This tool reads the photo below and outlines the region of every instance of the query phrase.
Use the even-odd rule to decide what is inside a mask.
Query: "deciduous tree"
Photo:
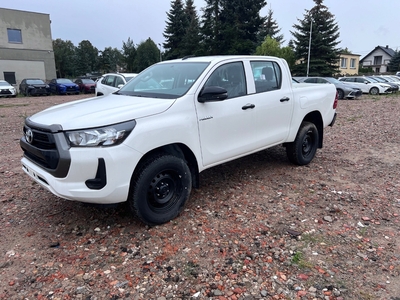
[[[144,42],[140,43],[137,48],[137,52],[134,71],[136,72],[140,72],[146,68],[159,61],[159,50],[154,42],[151,38],[149,38]]]
[[[71,41],[65,41],[61,39],[53,40],[53,48],[55,59],[56,70],[58,78],[65,77],[71,77],[75,76],[76,59],[75,54],[75,47]]]

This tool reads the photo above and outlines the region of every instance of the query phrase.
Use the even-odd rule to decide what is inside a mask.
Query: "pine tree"
[[[298,19],[299,23],[292,26],[297,31],[290,31],[294,38],[295,52],[297,61],[303,61],[295,66],[293,70],[294,75],[303,76],[307,74],[307,66],[309,46],[310,36],[311,29],[311,46],[310,51],[309,76],[332,76],[340,72],[338,64],[340,51],[337,47],[340,41],[338,41],[339,35],[339,28],[334,18],[334,15],[329,12],[327,7],[323,5],[323,0],[313,0],[317,4],[310,10],[306,10],[303,20]]]
[[[203,41],[203,52],[208,55],[223,54],[251,54],[255,52],[258,42],[258,34],[261,26],[266,19],[260,16],[260,10],[266,5],[266,1],[262,0],[206,0],[206,6],[203,10],[201,33]]]
[[[268,36],[277,41],[282,45],[283,41],[284,42],[283,38],[284,38],[283,34],[279,34],[281,31],[276,21],[273,17],[273,10],[270,8],[266,17],[266,21],[262,24],[259,34],[258,32],[258,37],[259,43],[262,43],[265,39]]]
[[[221,35],[223,39],[219,41],[223,47],[223,54],[251,54],[255,52],[258,42],[258,35],[260,28],[265,21],[265,18],[260,16],[260,11],[267,3],[263,0],[221,0],[221,8],[222,8],[220,16],[222,26],[221,31]]]
[[[122,50],[124,65],[125,72],[133,72],[134,68],[134,64],[136,56],[136,49],[133,40],[129,39],[131,38],[129,36],[127,42],[123,42]]]
[[[187,17],[188,26],[185,34],[182,41],[182,56],[195,55],[199,54],[200,35],[200,31],[199,18],[196,11],[196,7],[194,5],[194,0],[186,0],[186,2],[184,10]]]
[[[166,50],[164,55],[165,59],[172,59],[184,56],[183,53],[183,40],[187,31],[189,24],[188,17],[186,16],[182,0],[174,0],[171,4],[171,8],[169,12],[167,12],[167,19],[166,23],[167,25],[163,34],[166,40],[162,47]]]
[[[400,71],[400,51],[396,50],[395,53],[391,59],[388,65],[388,71],[393,72],[395,72]]]
[[[201,20],[201,25],[200,29],[201,37],[201,50],[203,55],[212,55],[219,54],[223,53],[223,48],[221,47],[220,40],[222,39],[221,32],[221,26],[222,26],[220,18],[221,10],[221,0],[205,0],[206,4],[205,8],[202,9],[203,13]]]

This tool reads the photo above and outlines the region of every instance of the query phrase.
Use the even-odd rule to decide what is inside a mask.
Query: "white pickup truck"
[[[301,166],[310,163],[318,149],[322,147],[324,128],[333,125],[336,117],[337,96],[334,85],[302,84],[293,82],[286,60],[274,57],[258,56],[210,56],[185,58],[158,63],[145,70],[114,94],[66,103],[49,108],[26,119],[20,144],[24,154],[21,161],[23,169],[32,179],[59,197],[82,202],[108,204],[127,201],[133,213],[145,223],[151,225],[164,223],[176,217],[182,209],[193,187],[199,187],[199,173],[206,169],[249,154],[280,144],[286,147],[288,160]]]

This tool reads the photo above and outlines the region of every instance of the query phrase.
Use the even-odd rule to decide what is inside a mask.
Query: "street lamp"
[[[312,17],[310,20],[311,25],[310,23],[310,30],[309,43],[308,52],[307,69],[307,74],[306,78],[307,77],[309,76],[309,72],[310,58],[311,43],[312,35]]]
[[[162,60],[162,56],[161,49],[161,45],[162,44],[158,43],[159,47],[160,57],[160,63]]]

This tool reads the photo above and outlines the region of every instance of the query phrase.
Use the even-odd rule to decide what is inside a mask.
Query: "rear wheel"
[[[314,123],[307,122],[303,122],[301,125],[294,142],[287,144],[286,148],[286,152],[289,160],[293,163],[299,165],[306,165],[310,163],[314,157],[316,153],[318,146],[319,136],[318,131]]]
[[[376,87],[372,87],[370,90],[370,94],[373,95],[378,95],[379,93],[379,89]]]
[[[131,209],[143,222],[149,225],[155,225],[167,222],[175,218],[181,211],[191,192],[192,181],[190,171],[185,161],[178,157],[166,154],[160,154],[149,158],[144,162],[134,174],[131,183],[131,189],[128,201]]]

